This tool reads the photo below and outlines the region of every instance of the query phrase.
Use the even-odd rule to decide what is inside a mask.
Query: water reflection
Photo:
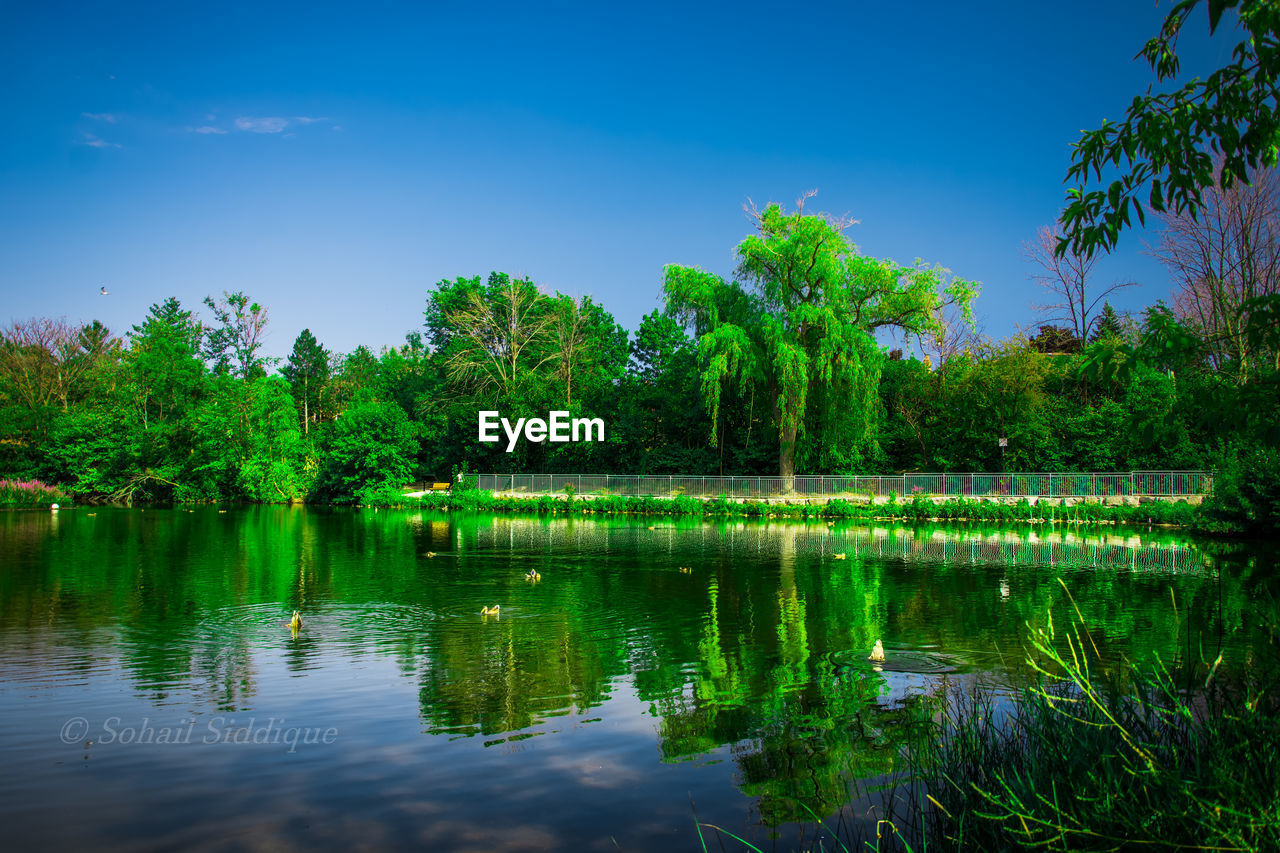
[[[520,789],[514,780],[564,771],[563,784],[599,810],[598,790],[633,789],[647,815],[658,799],[671,809],[688,808],[684,792],[701,787],[700,809],[742,817],[741,790],[767,826],[829,814],[849,799],[849,784],[892,772],[914,711],[936,702],[943,685],[976,678],[1017,681],[1025,628],[1072,595],[1103,653],[1164,660],[1194,631],[1202,645],[1223,644],[1229,660],[1244,658],[1260,640],[1254,602],[1274,592],[1267,554],[1244,551],[1223,556],[1171,533],[1027,529],[837,526],[765,523],[444,516],[413,512],[348,512],[293,508],[253,508],[228,512],[98,510],[98,515],[14,513],[0,516],[0,704],[9,751],[46,736],[41,720],[86,706],[189,718],[235,713],[338,720],[344,728],[341,769],[319,779],[277,779],[278,767],[237,756],[205,755],[196,779],[249,762],[251,774],[301,800],[339,796],[333,788],[356,779],[401,811],[379,820],[427,821],[416,805],[429,790],[436,809],[460,784],[460,762],[505,761],[502,780],[469,780],[449,808],[482,824],[495,805],[538,823],[561,844],[585,840],[571,827],[577,811],[549,817],[551,791]],[[607,814],[641,848],[663,834],[620,809]],[[18,811],[57,781],[37,763],[24,765],[36,778],[3,813]],[[123,778],[173,771],[168,754],[117,771]],[[885,643],[884,665],[866,660],[877,638]],[[294,636],[284,623],[296,608],[305,622]],[[498,618],[479,613],[500,603]]]

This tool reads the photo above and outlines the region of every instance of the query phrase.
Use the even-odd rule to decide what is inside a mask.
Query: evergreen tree
[[[1118,340],[1123,336],[1125,330],[1124,325],[1119,315],[1109,303],[1105,303],[1096,323],[1090,339],[1090,343],[1111,339]]]
[[[292,395],[298,407],[304,434],[309,433],[309,425],[319,420],[321,413],[321,395],[329,379],[329,354],[308,329],[304,329],[295,340],[292,351],[281,372],[292,388]]]

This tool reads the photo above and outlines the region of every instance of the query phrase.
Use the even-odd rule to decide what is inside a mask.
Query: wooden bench
[[[447,482],[441,483],[437,482],[431,484],[431,491],[441,491],[450,489],[451,483]]]

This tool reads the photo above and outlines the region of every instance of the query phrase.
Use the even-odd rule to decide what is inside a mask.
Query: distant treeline
[[[441,282],[426,295],[423,327],[398,346],[333,353],[304,328],[282,363],[261,354],[269,311],[239,292],[205,300],[205,318],[170,298],[119,337],[95,321],[80,328],[55,319],[17,320],[0,332],[0,477],[40,479],[79,495],[120,500],[380,502],[407,482],[451,480],[460,471],[663,474],[894,473],[905,471],[1085,471],[1216,467],[1240,517],[1274,518],[1278,487],[1277,309],[1273,296],[1244,306],[1230,335],[1159,304],[1132,319],[1105,307],[1081,329],[1046,324],[1037,335],[989,341],[974,333],[968,311],[978,288],[923,264],[901,269],[838,245],[821,275],[801,285],[763,264],[841,234],[829,219],[769,209],[759,214],[761,235],[739,245],[739,279],[729,282],[686,267],[666,269],[666,309],[649,314],[630,335],[594,300],[544,292],[529,280],[500,273]],[[483,408],[514,420],[560,410],[606,424],[604,442],[487,444],[477,441],[477,413]],[[878,344],[877,332],[892,326],[914,344],[907,353]]]

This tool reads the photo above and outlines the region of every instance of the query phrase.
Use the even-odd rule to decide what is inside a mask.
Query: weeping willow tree
[[[803,214],[804,201],[815,193],[802,194],[792,214],[772,203],[763,210],[747,208],[758,229],[738,245],[735,280],[730,282],[697,268],[669,265],[665,271],[664,288],[668,312],[694,327],[702,366],[701,390],[712,421],[712,441],[716,443],[722,390],[734,384],[743,393],[760,389],[773,401],[772,417],[779,434],[779,470],[785,491],[792,491],[798,441],[803,435],[834,445],[820,459],[841,458],[845,446],[869,443],[883,354],[874,334],[880,328],[896,329],[908,337],[936,332],[943,308],[956,304],[968,320],[978,284],[952,277],[946,269],[918,261],[909,267],[860,255],[844,233],[854,220]]]

